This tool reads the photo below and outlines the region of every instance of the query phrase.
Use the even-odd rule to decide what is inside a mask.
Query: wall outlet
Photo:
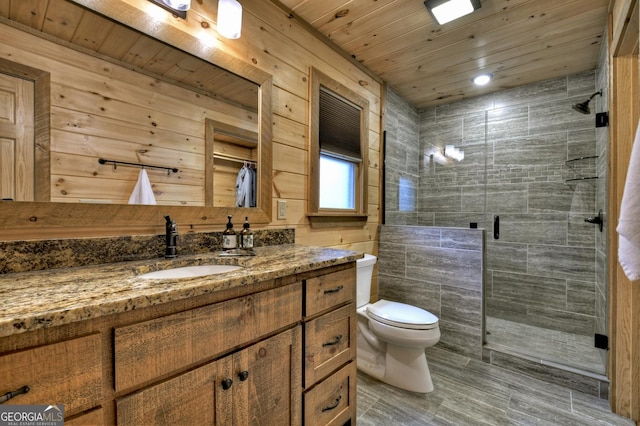
[[[287,209],[285,200],[278,200],[277,203],[277,219],[286,219]]]

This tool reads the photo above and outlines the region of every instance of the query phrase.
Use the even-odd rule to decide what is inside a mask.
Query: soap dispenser
[[[228,223],[226,224],[226,228],[223,232],[223,250],[231,250],[237,248],[237,238],[236,233],[233,228],[233,225],[231,221],[232,216],[228,214]]]
[[[244,249],[253,249],[253,233],[251,229],[250,230],[250,225],[248,221],[248,217],[245,217],[245,221],[243,225],[243,229],[241,233],[240,240],[241,247]]]

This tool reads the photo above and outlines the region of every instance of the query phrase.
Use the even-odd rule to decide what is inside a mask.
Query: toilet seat
[[[408,329],[419,330],[428,330],[438,327],[438,318],[430,312],[415,306],[402,303],[384,300],[380,300],[367,306],[367,313],[372,319],[391,326]]]

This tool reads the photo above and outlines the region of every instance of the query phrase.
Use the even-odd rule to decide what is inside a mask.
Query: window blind
[[[360,138],[361,109],[348,102],[343,100],[321,87],[320,92],[319,106],[320,111],[319,116],[319,135],[320,151],[324,154],[330,155],[349,160],[358,162],[362,160]]]

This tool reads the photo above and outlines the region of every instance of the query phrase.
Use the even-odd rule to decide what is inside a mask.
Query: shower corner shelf
[[[599,157],[597,156],[585,156],[567,160],[565,164],[577,174],[581,176],[577,178],[567,179],[566,178],[565,182],[581,181],[588,180],[593,180],[598,179],[598,176],[583,176],[571,165],[581,161],[593,159],[597,159]]]

